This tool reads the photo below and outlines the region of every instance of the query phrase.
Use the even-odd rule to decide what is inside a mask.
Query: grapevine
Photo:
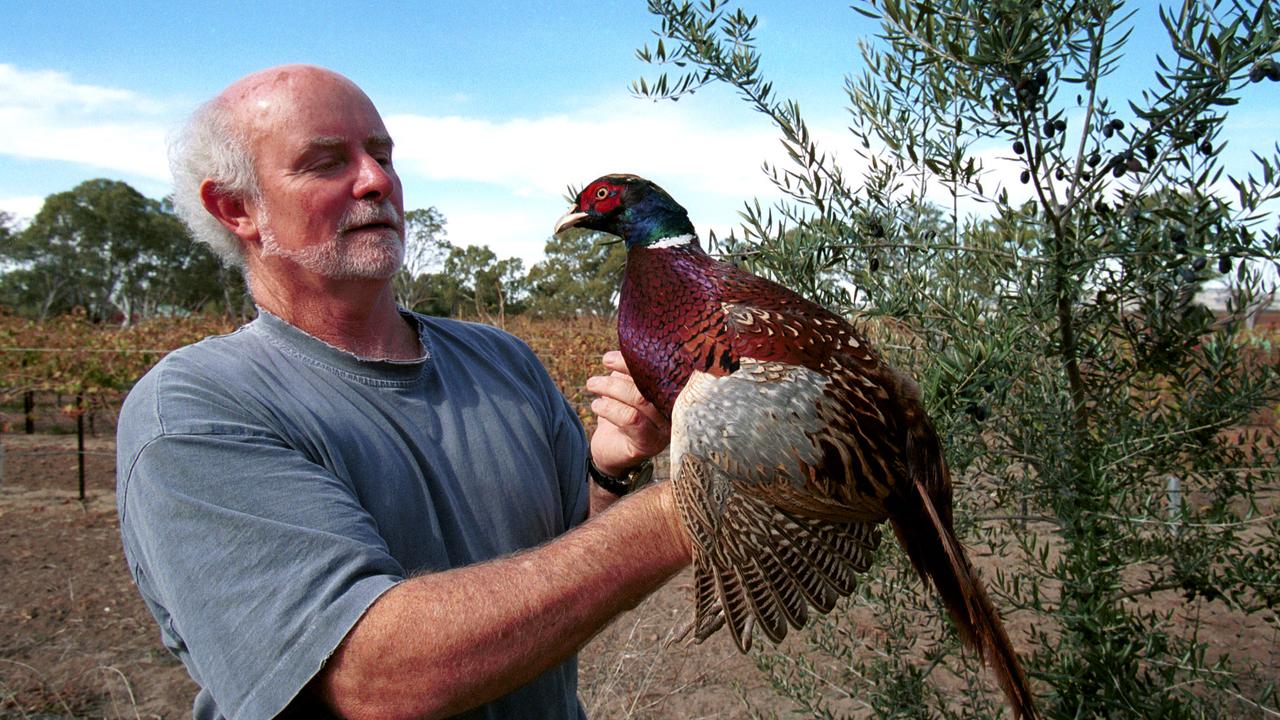
[[[33,392],[63,398],[63,413],[69,417],[115,405],[141,377],[168,352],[206,337],[234,330],[235,322],[224,317],[195,316],[152,319],[127,328],[93,323],[81,312],[35,321],[0,312],[0,403],[11,404]],[[547,368],[563,394],[577,410],[585,425],[590,423],[589,399],[583,387],[588,376],[604,372],[600,355],[616,346],[616,335],[611,321],[597,318],[559,319],[534,319],[521,316],[508,321],[508,329],[527,343]],[[84,399],[78,406],[73,400],[78,397]]]

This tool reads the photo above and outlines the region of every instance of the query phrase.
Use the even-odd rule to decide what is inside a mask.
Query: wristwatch
[[[625,495],[650,482],[653,476],[654,467],[651,459],[646,459],[638,465],[627,470],[623,476],[616,477],[605,474],[595,466],[593,461],[588,454],[587,463],[588,476],[600,487],[613,494],[620,497]]]

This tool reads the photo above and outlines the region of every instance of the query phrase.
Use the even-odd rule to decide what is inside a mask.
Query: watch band
[[[653,475],[653,463],[651,459],[647,459],[638,465],[630,469],[621,477],[616,477],[605,474],[595,466],[593,461],[588,455],[587,464],[588,476],[599,486],[612,494],[621,497],[650,482]]]

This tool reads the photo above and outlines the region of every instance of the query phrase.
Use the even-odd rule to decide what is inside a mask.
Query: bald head
[[[214,102],[222,105],[244,137],[252,143],[267,139],[318,104],[329,106],[346,102],[373,108],[373,104],[358,86],[342,75],[320,67],[294,64],[271,68],[250,74],[233,83],[215,98]]]

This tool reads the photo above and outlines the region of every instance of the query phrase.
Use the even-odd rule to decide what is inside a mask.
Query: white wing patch
[[[822,429],[818,411],[828,379],[816,372],[803,367],[742,357],[738,370],[724,377],[695,371],[675,402],[672,415],[671,467],[678,468],[684,453],[690,453],[713,468],[708,484],[728,483],[730,478],[750,482],[767,482],[783,477],[798,485],[803,482],[798,465],[799,461],[816,467],[822,458],[810,437]],[[709,495],[718,495],[716,487],[708,487]]]

